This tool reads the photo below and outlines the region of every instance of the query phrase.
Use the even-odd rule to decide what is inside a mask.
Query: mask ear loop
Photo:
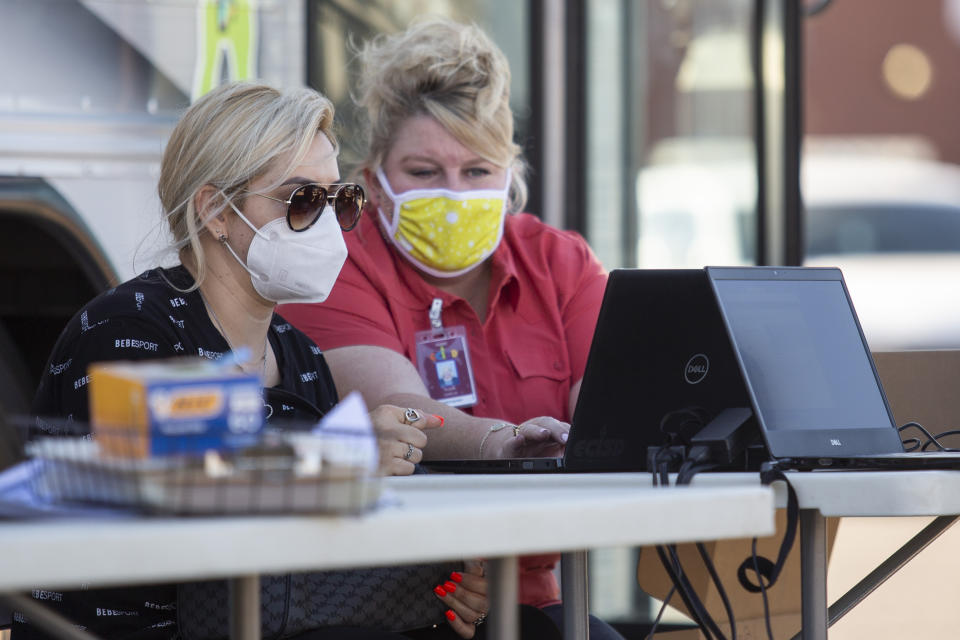
[[[227,203],[246,225],[257,235],[265,239],[269,240],[269,237],[254,226],[242,213],[234,204],[230,198],[226,196],[226,194],[221,191],[221,193],[224,197]]]
[[[399,222],[399,208],[397,204],[397,197],[390,185],[382,169],[382,167],[378,166],[375,173],[382,187],[390,198],[393,205],[393,210],[389,220],[384,213],[382,207],[378,203],[377,210],[381,223],[389,236],[393,237],[396,232]]]
[[[241,267],[252,277],[263,282],[267,281],[262,274],[258,274],[251,270],[238,255],[227,241],[228,239],[226,235],[222,233],[217,237],[221,243],[229,252]],[[265,239],[269,240],[269,238],[259,230],[255,228],[233,203],[228,198],[227,203],[234,211],[247,225],[257,235]]]

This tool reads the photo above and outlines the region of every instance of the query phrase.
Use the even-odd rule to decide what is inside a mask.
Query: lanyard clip
[[[433,329],[441,329],[442,327],[441,317],[442,305],[442,298],[434,298],[432,302],[429,314],[430,323]]]

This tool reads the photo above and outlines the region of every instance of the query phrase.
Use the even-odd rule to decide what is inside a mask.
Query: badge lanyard
[[[441,320],[442,302],[441,298],[434,298],[429,312],[430,330],[415,332],[416,354],[416,364],[420,375],[432,398],[454,407],[468,407],[476,404],[477,398],[467,341],[466,328],[462,325],[444,327]]]

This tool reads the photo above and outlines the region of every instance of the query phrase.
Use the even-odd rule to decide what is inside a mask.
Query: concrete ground
[[[953,526],[830,629],[830,640],[859,640],[865,638],[876,640],[900,638],[931,640],[960,637],[960,526]],[[828,599],[832,602],[933,519],[931,518],[842,518],[829,563],[828,578]]]

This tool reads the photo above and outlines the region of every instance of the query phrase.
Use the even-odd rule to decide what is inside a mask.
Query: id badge
[[[431,398],[454,407],[466,407],[475,405],[477,400],[472,369],[469,356],[465,326],[452,326],[420,331],[415,334],[417,365],[421,377],[428,390]]]

